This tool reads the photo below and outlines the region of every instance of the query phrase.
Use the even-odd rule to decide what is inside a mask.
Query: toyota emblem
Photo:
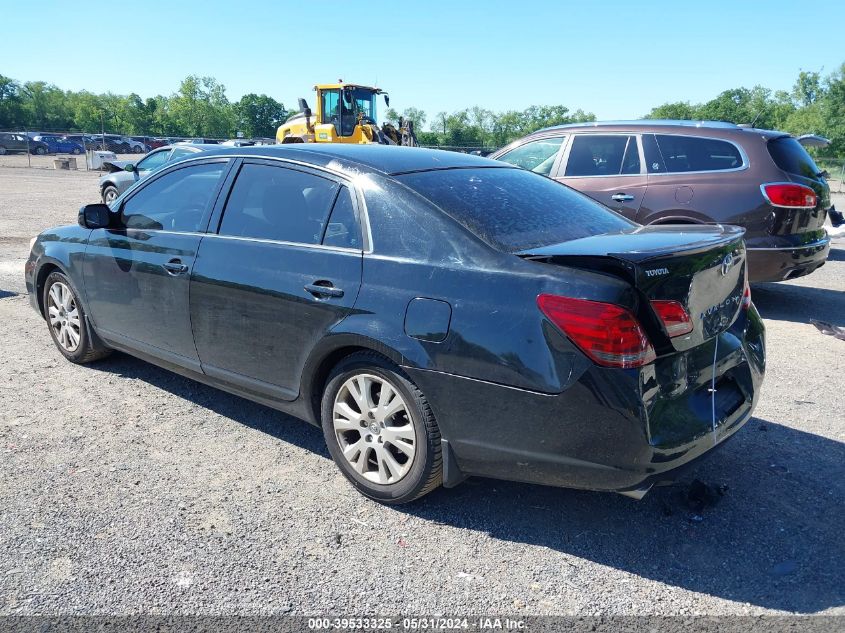
[[[729,252],[724,258],[721,265],[721,272],[722,276],[726,276],[733,264],[733,255]]]

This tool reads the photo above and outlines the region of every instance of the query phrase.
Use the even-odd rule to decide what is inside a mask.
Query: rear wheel
[[[72,154],[77,155],[81,154],[82,152],[82,150],[78,147],[74,147],[72,150]]]
[[[40,146],[35,148],[34,153],[38,155],[44,155],[47,153],[47,149],[43,147]]]
[[[133,151],[133,153],[140,154],[145,152],[141,146],[134,146]]]
[[[352,354],[340,362],[330,375],[322,399],[322,427],[329,451],[344,476],[364,495],[382,503],[397,504],[410,502],[434,490],[442,482],[442,462],[439,430],[427,401],[421,392],[399,368],[380,355],[370,352]]]
[[[0,155],[5,155],[7,151],[5,147],[1,145],[0,146]]]
[[[57,270],[49,275],[44,286],[43,305],[51,336],[57,348],[69,361],[81,364],[91,362],[109,355],[111,351],[93,340],[89,333],[82,305],[68,278]]]

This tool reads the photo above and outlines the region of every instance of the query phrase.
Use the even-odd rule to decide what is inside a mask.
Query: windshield
[[[346,96],[343,101],[343,105],[344,115],[348,112],[353,113],[356,117],[360,112],[365,117],[376,121],[376,105],[375,94],[370,90],[359,88],[353,88],[346,91]]]
[[[464,169],[426,171],[399,175],[396,179],[425,197],[479,238],[495,249],[511,253],[541,246],[546,246],[595,235],[616,232],[638,226],[583,194],[543,176],[525,170],[512,168],[488,168]]]

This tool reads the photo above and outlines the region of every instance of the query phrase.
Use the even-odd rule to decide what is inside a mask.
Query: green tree
[[[23,124],[24,117],[19,84],[10,78],[0,75],[0,129],[15,128]]]
[[[238,130],[242,132],[247,138],[275,138],[278,126],[284,121],[288,114],[283,104],[264,94],[260,95],[250,93],[242,97],[238,103],[234,106],[236,114]]]

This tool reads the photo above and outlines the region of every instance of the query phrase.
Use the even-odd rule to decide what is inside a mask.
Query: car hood
[[[109,173],[113,173],[121,171],[125,171],[125,167],[131,164],[135,164],[135,161],[129,160],[116,160],[112,161],[104,161],[103,166]]]

